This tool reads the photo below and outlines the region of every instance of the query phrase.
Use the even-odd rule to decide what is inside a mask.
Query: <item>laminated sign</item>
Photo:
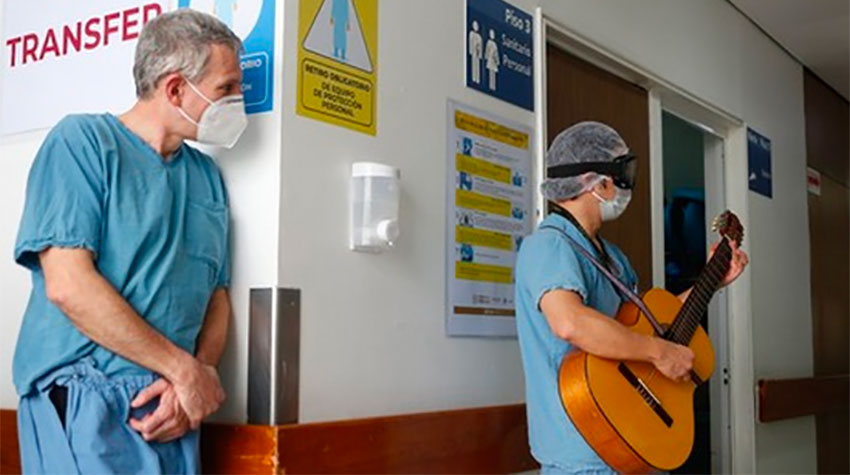
[[[372,135],[376,133],[377,54],[377,0],[299,0],[299,30],[297,110],[298,114]]]
[[[447,284],[446,317],[447,334],[454,336],[516,336],[514,289],[516,256],[523,240],[532,231],[533,209],[531,128],[451,100],[448,104],[447,128],[446,231],[446,280]]]
[[[273,111],[274,76],[275,0],[179,0],[178,8],[191,8],[215,16],[232,30],[243,42],[243,53],[240,57],[240,66],[243,74],[242,89],[247,114]]]

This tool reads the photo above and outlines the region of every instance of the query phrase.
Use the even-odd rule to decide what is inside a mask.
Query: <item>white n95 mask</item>
[[[186,81],[195,93],[209,103],[198,121],[193,120],[181,107],[177,108],[184,118],[196,125],[197,129],[196,141],[203,144],[232,148],[235,144],[247,126],[247,118],[245,112],[244,99],[243,95],[230,95],[213,102],[197,89],[197,87],[187,80]]]
[[[606,200],[594,191],[592,191],[593,196],[597,198],[600,203],[601,219],[604,221],[609,221],[617,219],[626,209],[632,197],[632,192],[615,186],[616,194],[611,200]]]

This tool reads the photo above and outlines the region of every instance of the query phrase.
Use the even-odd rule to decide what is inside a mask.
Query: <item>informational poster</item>
[[[179,0],[179,8],[188,7],[214,15],[231,29],[243,42],[243,53],[240,60],[243,76],[242,89],[245,100],[245,107],[248,114],[271,111],[273,109],[274,83],[275,5],[275,0]]]
[[[469,87],[531,111],[534,109],[533,69],[533,20],[531,15],[502,0],[467,0],[465,47],[466,51],[466,83]]]
[[[523,239],[532,231],[531,146],[531,131],[528,127],[505,120],[450,100],[447,109],[447,242],[446,251],[447,289],[447,334],[458,336],[516,336],[514,290],[516,256]]]
[[[772,198],[771,148],[771,143],[770,139],[760,134],[749,127],[747,131],[748,147],[749,179],[749,189],[768,198]]]
[[[376,134],[377,123],[376,112],[378,55],[377,0],[299,0],[298,44],[297,114],[372,135]]]
[[[143,26],[158,15],[171,9],[171,0],[89,0],[85,1],[15,0],[3,3],[2,48],[0,75],[0,132],[4,135],[51,127],[67,114],[87,112],[124,111],[136,101],[132,71],[135,46]]]

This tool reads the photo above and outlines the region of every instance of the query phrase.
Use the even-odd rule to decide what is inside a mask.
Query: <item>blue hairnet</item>
[[[546,155],[546,168],[564,164],[611,161],[618,156],[627,152],[628,148],[621,136],[611,127],[603,123],[591,121],[586,121],[575,124],[561,132],[553,141]],[[594,172],[589,172],[578,176],[563,178],[546,178],[541,185],[541,191],[547,200],[558,202],[573,198],[590,189],[600,182],[604,177]]]

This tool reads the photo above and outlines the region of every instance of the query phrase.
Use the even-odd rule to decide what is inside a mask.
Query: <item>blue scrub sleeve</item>
[[[229,196],[223,176],[219,172],[219,185],[224,204],[227,210],[225,214],[225,230],[224,253],[221,260],[221,264],[216,281],[216,288],[226,288],[230,286],[231,280],[231,240],[232,236],[231,227],[232,223],[230,218],[231,214]]]
[[[535,244],[537,248],[529,254],[526,269],[526,285],[535,300],[536,309],[540,310],[540,303],[543,297],[547,292],[557,289],[562,289],[578,293],[586,305],[588,296],[587,281],[577,253],[565,239],[555,231],[544,231],[540,233],[538,240]]]
[[[102,200],[105,188],[102,167],[96,147],[78,121],[65,118],[48,134],[37,155],[29,173],[24,209],[14,251],[15,262],[33,271],[39,269],[38,253],[52,246],[67,248],[85,248],[98,255],[101,228]]]
[[[230,230],[231,224],[229,218],[229,211],[228,216],[227,229],[225,239],[225,251],[221,266],[219,270],[216,286],[218,288],[226,288],[230,286],[231,276],[231,245],[230,240],[231,234]]]

